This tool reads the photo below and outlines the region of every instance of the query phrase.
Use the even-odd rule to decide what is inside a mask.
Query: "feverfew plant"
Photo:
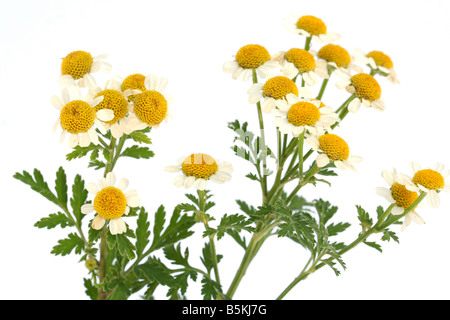
[[[51,254],[63,256],[77,254],[88,270],[88,276],[83,280],[87,296],[92,299],[127,299],[138,291],[143,299],[153,299],[157,288],[166,287],[168,299],[186,299],[189,285],[200,280],[203,299],[233,299],[249,267],[268,238],[284,237],[293,240],[310,258],[282,292],[274,293],[273,299],[282,299],[298,284],[323,267],[331,268],[338,276],[347,267],[342,256],[361,243],[381,251],[381,244],[372,239],[372,235],[381,233],[381,241],[400,241],[395,228],[405,229],[411,222],[423,224],[424,220],[417,210],[423,199],[433,208],[440,206],[440,191],[450,191],[450,184],[445,180],[449,173],[441,162],[424,168],[414,161],[410,163],[410,175],[388,170],[381,171],[387,185],[375,189],[384,202],[371,214],[358,204],[355,211],[361,230],[350,243],[339,242],[339,235],[351,226],[350,222],[340,221],[338,208],[325,199],[307,199],[301,195],[303,187],[323,183],[330,184],[327,178],[339,176],[341,170],[356,170],[362,158],[352,147],[352,140],[340,134],[339,129],[349,114],[355,117],[362,106],[378,112],[386,108],[377,77],[385,77],[395,84],[399,83],[391,58],[383,52],[355,50],[353,55],[335,42],[340,38],[338,34],[330,32],[323,20],[312,16],[303,16],[291,25],[292,31],[305,38],[304,48],[285,48],[272,54],[261,44],[248,44],[240,48],[223,66],[223,71],[231,75],[232,79],[248,83],[248,103],[254,105],[260,132],[250,132],[246,118],[229,121],[228,126],[236,135],[230,143],[238,158],[221,162],[208,153],[181,154],[179,159],[168,160],[167,175],[177,187],[186,189],[186,203],[161,204],[155,213],[148,213],[140,191],[133,189],[133,177],[115,177],[114,168],[120,158],[129,157],[148,162],[155,154],[150,148],[151,136],[160,125],[170,125],[172,97],[166,92],[168,79],[155,75],[131,74],[124,78],[112,77],[100,87],[95,72],[110,72],[112,68],[105,55],[94,56],[84,51],[71,52],[62,61],[60,78],[61,92],[50,99],[56,110],[55,131],[61,130],[61,142],[67,143],[72,150],[66,157],[69,161],[88,158],[88,167],[104,173],[87,177],[76,175],[70,185],[63,166],[57,169],[54,187],[50,188],[40,171],[17,173],[13,176],[53,203],[50,210],[57,210],[36,222],[35,227],[50,229],[57,227],[71,229],[70,233],[53,247]],[[212,214],[215,183],[237,183],[242,178],[251,179],[261,196],[260,204],[253,206],[242,199],[234,200],[242,212],[234,213]],[[223,257],[217,249],[223,237],[229,237],[244,251],[231,283],[222,283],[220,262]],[[204,241],[199,263],[190,257],[189,240],[198,224],[202,225]],[[325,92],[330,89],[331,74],[337,79],[334,90],[347,90],[348,96],[344,103],[325,102]],[[254,169],[244,177],[232,177],[233,167],[243,162],[248,161]],[[273,146],[265,136],[274,133]]]

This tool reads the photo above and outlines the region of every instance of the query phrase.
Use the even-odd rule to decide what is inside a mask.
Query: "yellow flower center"
[[[343,139],[336,135],[332,134],[325,134],[319,137],[319,147],[328,157],[332,161],[340,161],[347,160],[349,156],[349,148],[347,144]]]
[[[136,89],[141,91],[145,91],[146,90],[145,85],[145,76],[141,74],[134,74],[130,75],[124,79],[121,85],[121,90],[124,91],[128,89]],[[134,101],[136,95],[132,95],[128,96],[128,101]]]
[[[193,176],[197,179],[201,178],[204,179],[208,179],[212,175],[217,172],[218,166],[215,160],[210,156],[206,154],[199,153],[197,154],[191,154],[190,156],[186,157],[182,164],[182,172],[187,176]]]
[[[102,101],[94,107],[95,112],[102,109],[109,109],[113,110],[114,114],[114,118],[106,123],[112,124],[115,123],[126,115],[128,111],[128,103],[122,93],[116,90],[110,89],[106,89],[99,92],[96,97],[102,96],[104,97]]]
[[[327,44],[320,49],[318,53],[318,57],[327,61],[328,62],[332,62],[336,63],[337,67],[346,67],[350,64],[351,60],[351,58],[347,50],[342,47],[338,45],[331,44]]]
[[[300,73],[308,72],[314,70],[316,67],[316,63],[313,55],[307,51],[302,49],[294,48],[289,50],[285,53],[285,59],[289,62],[293,63],[295,67],[299,70]]]
[[[60,119],[61,127],[68,132],[74,134],[86,132],[91,128],[94,123],[95,117],[95,112],[93,108],[86,102],[81,100],[74,100],[65,105],[62,109],[60,115]]]
[[[381,88],[378,82],[374,78],[374,77],[368,74],[364,73],[360,73],[351,77],[351,84],[355,89],[355,95],[360,98],[370,101],[378,100],[381,96]]]
[[[90,72],[93,62],[93,57],[89,53],[82,51],[75,51],[70,53],[63,59],[61,67],[62,75],[70,75],[76,80],[82,78],[86,74]]]
[[[124,194],[121,190],[115,187],[109,186],[111,187],[106,187],[99,191],[95,197],[94,202],[94,209],[99,215],[105,219],[113,219],[121,217],[125,212],[127,204],[126,196]]]
[[[370,58],[374,59],[375,62],[377,66],[379,66],[384,67],[388,69],[392,69],[393,67],[393,63],[390,57],[387,55],[380,51],[370,51],[366,56]]]
[[[156,125],[160,123],[165,119],[167,115],[168,107],[167,101],[164,96],[160,93],[156,91],[152,90],[147,90],[137,95],[134,102],[134,111],[136,115],[142,122],[146,123],[150,126]]]
[[[306,31],[311,35],[315,35],[326,34],[327,28],[324,22],[320,19],[316,17],[307,15],[308,16],[303,16],[297,21],[296,25],[298,29],[301,29]]]
[[[300,101],[292,105],[289,110],[287,114],[287,118],[289,122],[296,126],[313,126],[320,118],[320,113],[319,109],[313,104],[309,102]]]
[[[270,55],[266,49],[262,46],[254,44],[250,44],[240,48],[235,57],[235,60],[238,62],[239,66],[245,69],[256,69],[262,65],[266,62],[270,60]]]
[[[417,192],[414,192],[407,190],[405,186],[398,183],[394,183],[391,188],[392,198],[396,201],[396,205],[405,209],[409,208],[414,202],[418,197],[418,196]]]
[[[412,180],[413,183],[418,184],[419,184],[430,190],[437,190],[442,188],[445,186],[445,182],[443,177],[439,172],[429,169],[423,169],[425,170],[420,170],[416,172]]]
[[[298,96],[298,89],[295,83],[290,79],[284,76],[276,76],[267,80],[263,87],[263,97],[271,97],[275,99],[280,99],[286,97],[287,94],[292,93]]]

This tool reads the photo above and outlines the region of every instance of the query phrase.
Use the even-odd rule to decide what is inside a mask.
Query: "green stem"
[[[213,260],[213,267],[215,275],[216,282],[220,285],[220,279],[218,266],[217,257],[215,246],[214,235],[209,235],[211,255]],[[206,195],[205,191],[201,190],[197,191],[199,198],[199,208],[202,212],[206,214]],[[208,222],[205,218],[204,223],[206,229],[210,228],[209,227]]]
[[[308,36],[310,37],[306,37],[304,50],[309,51],[309,50],[311,46],[311,44],[312,36]]]
[[[298,138],[298,147],[299,165],[298,163],[299,171],[299,184],[302,182],[303,178],[303,149],[304,137],[305,131],[303,131]]]
[[[261,176],[261,184],[262,190],[263,204],[266,200],[267,194],[267,149],[265,141],[265,137],[263,117],[260,100],[256,103],[261,136],[261,144],[262,150],[261,154],[262,162],[263,166]],[[253,70],[253,82],[254,84],[258,83],[257,75],[255,70]]]
[[[383,225],[387,218],[390,214],[395,204],[390,205],[380,217],[375,225],[365,232],[361,233],[358,238],[337,253],[340,255],[342,255],[347,252],[356,247],[360,243],[365,241],[369,236],[373,234],[381,231],[388,227],[397,221],[402,218],[411,211],[418,206],[419,203],[425,198],[426,194],[425,192],[422,192],[413,204],[408,208],[400,215],[397,216],[393,219],[389,220],[389,224]],[[281,299],[294,287],[301,281],[307,278],[308,275],[312,273],[326,265],[327,264],[323,262],[319,264],[321,256],[320,258],[316,259],[314,264],[305,272],[306,266],[298,276],[288,286],[277,299]],[[326,254],[326,250],[323,255]]]
[[[316,98],[317,100],[321,100],[323,96],[325,89],[329,81],[329,79],[323,79],[323,81],[319,92],[317,97]]]

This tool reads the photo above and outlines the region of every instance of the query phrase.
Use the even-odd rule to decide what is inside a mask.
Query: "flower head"
[[[177,166],[169,166],[165,167],[165,171],[170,172],[179,172],[183,173],[174,179],[174,184],[178,187],[190,188],[192,186],[199,190],[205,190],[207,181],[211,180],[217,183],[223,183],[230,180],[231,178],[232,167],[230,163],[226,162],[222,163],[217,163],[215,159],[208,155],[200,153],[188,155],[188,157],[179,159]]]
[[[316,53],[317,59],[316,63],[323,68],[326,68],[328,75],[323,78],[328,78],[331,73],[335,71],[344,73],[350,75],[350,71],[363,72],[362,68],[353,63],[352,58],[346,49],[338,45],[334,44],[326,44]]]
[[[309,143],[313,150],[317,151],[319,154],[316,159],[317,166],[320,168],[326,166],[328,163],[333,162],[335,166],[339,168],[344,170],[349,168],[355,171],[357,171],[351,163],[358,163],[362,161],[362,157],[351,155],[349,147],[345,140],[340,137],[336,135],[331,133],[326,134],[321,134],[318,138],[314,136],[310,136],[306,141]]]
[[[356,61],[369,66],[372,73],[379,74],[386,77],[393,83],[399,83],[396,73],[394,69],[394,65],[390,57],[383,52],[375,50],[370,52],[366,54],[361,50],[355,50],[354,54]]]
[[[339,72],[339,76],[343,78],[342,80],[336,83],[337,87],[341,89],[344,88],[350,93],[354,95],[356,99],[354,99],[349,103],[348,108],[352,113],[356,113],[359,109],[361,104],[367,107],[371,107],[377,110],[381,111],[385,109],[385,104],[381,97],[381,88],[379,84],[374,77],[369,74],[363,73],[359,73],[352,76],[347,75]]]
[[[438,163],[432,168],[428,168],[422,169],[420,165],[414,161],[410,163],[410,168],[413,174],[412,178],[406,175],[401,175],[400,180],[408,190],[416,192],[426,192],[427,201],[430,207],[437,208],[440,204],[440,199],[438,193],[442,191],[450,192],[450,185],[445,182],[445,178],[450,175],[450,171],[444,171],[445,167],[443,164]]]
[[[294,81],[284,76],[275,76],[270,78],[264,83],[256,83],[248,90],[249,98],[249,102],[253,104],[263,99],[262,110],[264,113],[268,113],[272,111],[275,107],[278,100],[286,99],[287,95],[291,94],[297,96],[304,97],[308,97],[312,95],[312,93],[310,89],[304,87],[298,88]]]
[[[166,120],[170,114],[169,106],[172,101],[171,97],[163,93],[167,86],[168,82],[166,78],[161,78],[154,75],[147,75],[144,81],[145,90],[135,96],[133,111],[137,118],[148,126],[157,128],[163,120]]]
[[[145,83],[145,76],[139,73],[135,73],[128,76],[123,80],[120,86],[120,88],[122,92],[126,92],[128,90],[137,90],[141,91],[141,92],[146,90]],[[129,95],[128,98],[129,101],[134,101],[136,95]]]
[[[381,173],[386,182],[389,184],[390,188],[381,187],[377,187],[376,190],[377,194],[385,198],[389,202],[394,205],[391,211],[392,215],[400,215],[404,213],[404,211],[410,208],[418,198],[418,192],[408,190],[404,185],[400,183],[401,179],[401,175],[398,175],[396,171],[391,171],[385,170]],[[405,215],[405,219],[402,226],[402,231],[413,221],[418,224],[423,224],[425,223],[423,219],[415,210],[415,207]]]
[[[303,49],[293,48],[285,52],[281,52],[274,56],[274,60],[280,61],[284,75],[291,79],[300,76],[305,82],[308,86],[312,86],[316,84],[320,79],[320,77],[324,78],[329,76],[326,68],[322,65],[317,66],[315,58],[313,54]]]
[[[126,178],[122,178],[115,188],[116,178],[113,172],[109,172],[106,176],[98,181],[98,186],[94,183],[88,183],[86,187],[89,193],[95,196],[93,203],[85,204],[81,207],[82,213],[86,214],[95,211],[98,213],[93,219],[92,226],[94,229],[99,230],[103,227],[106,221],[109,220],[109,226],[111,234],[120,234],[125,232],[127,228],[125,223],[122,218],[123,214],[128,215],[131,207],[136,207],[140,205],[140,200],[135,189],[126,191],[129,183]]]
[[[52,98],[52,103],[60,112],[58,119],[55,123],[53,130],[56,131],[58,124],[62,129],[61,142],[63,142],[67,133],[70,133],[69,143],[69,147],[73,148],[77,145],[84,147],[91,143],[98,144],[98,137],[96,128],[105,135],[106,130],[102,122],[111,121],[114,117],[114,112],[110,109],[105,109],[95,110],[95,107],[103,100],[102,96],[92,99],[82,96],[78,87],[63,88],[61,97],[55,95]]]
[[[264,78],[268,76],[270,72],[270,70],[278,66],[277,62],[271,60],[271,56],[265,47],[257,44],[250,44],[240,48],[236,54],[234,60],[226,62],[223,66],[224,72],[231,73],[233,79],[239,79],[243,81],[248,81],[252,76],[254,70],[260,78]]]
[[[61,76],[58,81],[62,88],[73,85],[77,85],[81,87],[88,86],[90,82],[91,86],[95,85],[95,80],[91,74],[97,72],[101,72],[106,73],[111,71],[111,65],[103,60],[107,55],[101,55],[93,57],[90,53],[80,50],[69,53],[66,57],[62,59],[61,70]]]
[[[300,17],[296,22],[291,23],[287,26],[291,32],[297,33],[306,37],[311,37],[313,41],[320,43],[327,43],[332,42],[340,38],[339,34],[333,33],[328,31],[325,23],[321,19],[314,16],[309,15],[305,15]]]
[[[288,95],[286,100],[278,100],[276,104],[277,109],[272,110],[272,114],[275,115],[273,122],[279,129],[283,133],[287,134],[289,133],[296,137],[305,131],[309,134],[315,135],[324,130],[331,130],[330,126],[339,120],[338,115],[334,113],[332,108],[324,105],[320,100],[312,99],[302,99],[292,95]]]

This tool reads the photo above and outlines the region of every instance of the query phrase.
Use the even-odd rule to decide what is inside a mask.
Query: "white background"
[[[172,109],[173,119],[151,133],[155,157],[149,160],[120,160],[115,169],[116,176],[130,179],[130,187],[137,189],[148,212],[152,213],[162,203],[169,213],[177,203],[185,202],[184,191],[172,185],[174,175],[163,171],[164,166],[174,164],[177,158],[196,152],[208,153],[219,160],[232,162],[235,169],[231,183],[210,186],[215,194],[214,215],[237,213],[235,199],[242,199],[256,206],[261,202],[257,183],[245,178],[251,167],[230,150],[234,134],[226,127],[229,120],[249,121],[252,130],[258,132],[255,106],[248,103],[246,92],[250,84],[236,81],[222,71],[222,67],[243,45],[255,43],[265,46],[272,54],[304,45],[304,38],[290,33],[283,26],[284,21],[308,14],[320,17],[330,30],[343,36],[337,43],[351,51],[358,48],[364,51],[381,50],[392,57],[401,85],[393,85],[383,78],[379,78],[387,108],[383,113],[363,107],[357,115],[350,114],[338,130],[350,145],[351,153],[364,157],[364,162],[357,165],[358,173],[347,171],[332,179],[332,186],[307,187],[303,194],[308,200],[322,197],[340,207],[336,221],[349,221],[353,226],[338,239],[349,243],[360,233],[354,205],[361,205],[373,214],[378,205],[388,206],[386,201],[375,194],[376,186],[387,186],[379,174],[385,169],[394,169],[409,175],[408,162],[415,159],[425,167],[441,162],[450,167],[448,116],[449,103],[447,78],[450,73],[447,45],[450,28],[448,17],[450,2],[439,0],[415,1],[251,1],[136,1],[45,1],[3,0],[0,15],[0,85],[2,96],[0,124],[1,165],[0,299],[86,299],[82,278],[88,274],[78,256],[56,257],[50,253],[53,246],[71,231],[67,229],[42,230],[33,226],[36,221],[59,209],[13,177],[14,172],[39,168],[53,189],[56,170],[61,166],[65,168],[70,184],[78,172],[87,181],[97,181],[103,172],[87,169],[87,159],[64,161],[69,147],[59,143],[59,134],[51,131],[58,114],[49,101],[51,96],[59,93],[60,59],[73,50],[86,50],[94,55],[108,53],[113,75],[126,76],[137,71],[144,74],[151,73],[169,78],[167,90],[175,99]],[[450,195],[442,192],[440,209],[422,208],[418,211],[426,221],[425,225],[413,225],[403,232],[398,231],[401,244],[383,242],[383,254],[362,244],[343,256],[348,268],[337,278],[329,268],[324,268],[293,289],[286,299],[450,299],[450,253],[449,249]],[[250,267],[235,295],[235,299],[274,299],[301,270],[308,257],[307,252],[286,239],[271,238],[267,241]],[[233,242],[225,239],[216,243],[218,252],[225,256],[219,265],[226,291],[244,252]],[[337,108],[349,95],[336,89],[332,78],[324,97],[324,102]],[[200,267],[201,227],[196,235],[185,243],[190,249],[192,264]],[[188,291],[188,298],[201,299],[199,281]],[[275,132],[267,115],[265,121],[269,137]],[[165,299],[165,292],[157,290],[157,298]]]

